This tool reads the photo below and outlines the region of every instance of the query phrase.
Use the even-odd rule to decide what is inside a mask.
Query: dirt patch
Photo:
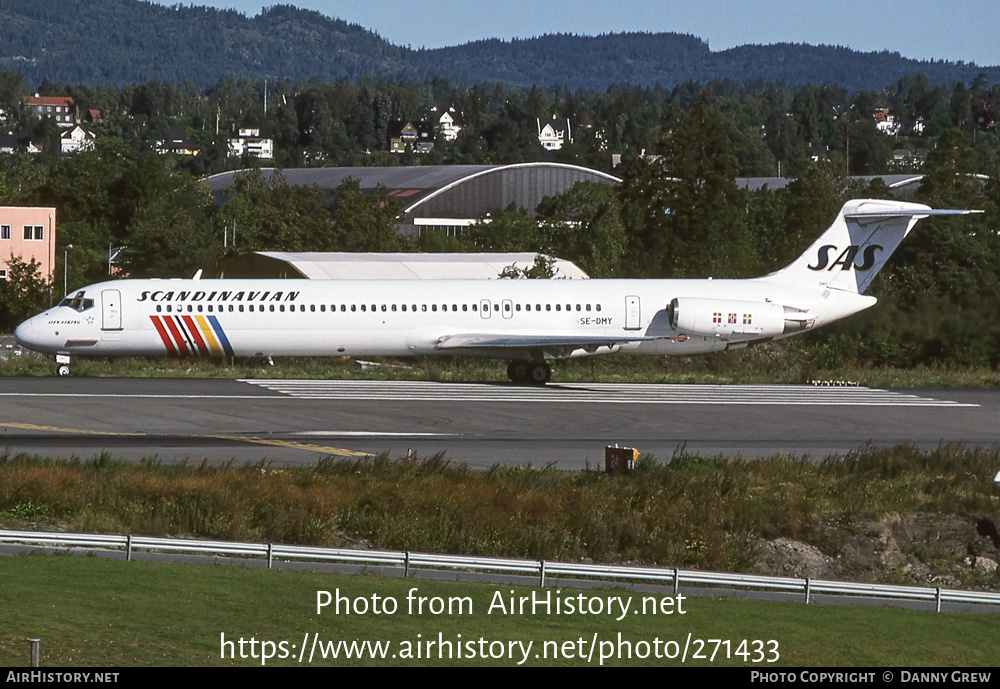
[[[783,538],[761,541],[758,545],[758,568],[766,574],[863,582],[908,583],[952,587],[995,587],[1000,584],[997,564],[1000,552],[993,538],[996,526],[990,516],[974,520],[939,514],[915,513],[911,514],[891,514],[869,518],[831,514],[817,531],[815,542],[810,543]]]

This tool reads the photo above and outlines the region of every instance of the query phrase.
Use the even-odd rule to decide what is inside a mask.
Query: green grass
[[[900,445],[892,448],[864,448],[845,457],[822,460],[783,456],[753,461],[680,455],[664,465],[646,456],[632,476],[611,477],[598,470],[562,471],[545,467],[494,467],[483,472],[438,456],[417,460],[394,460],[384,456],[352,460],[330,458],[306,467],[279,467],[268,465],[163,465],[154,461],[128,462],[105,454],[87,461],[54,461],[22,455],[0,455],[0,527],[173,536],[342,547],[363,544],[375,548],[539,559],[676,566],[718,571],[759,571],[761,543],[781,537],[809,543],[833,558],[862,544],[855,537],[891,532],[904,516],[933,514],[952,525],[951,557],[930,557],[928,548],[943,549],[945,541],[903,543],[900,555],[913,565],[924,563],[930,573],[906,575],[897,567],[883,567],[876,558],[859,576],[888,583],[926,583],[926,574],[949,578],[957,588],[992,585],[963,562],[967,543],[978,543],[976,520],[996,513],[998,501],[991,480],[1000,461],[999,449],[947,447],[928,452]]]
[[[113,561],[90,557],[32,555],[0,558],[0,599],[3,603],[0,631],[0,666],[26,665],[29,637],[41,638],[42,666],[260,666],[261,659],[222,658],[222,633],[227,640],[287,641],[287,650],[301,645],[304,635],[316,633],[322,641],[392,640],[389,656],[404,649],[403,642],[445,639],[534,642],[526,666],[588,665],[578,657],[581,637],[585,653],[596,633],[599,642],[632,641],[633,654],[642,649],[637,642],[676,641],[682,650],[689,633],[693,639],[728,639],[733,652],[741,640],[777,640],[777,663],[745,663],[743,657],[722,658],[722,652],[712,661],[688,658],[687,664],[745,666],[765,668],[797,666],[933,667],[956,666],[995,667],[1000,628],[992,615],[903,610],[895,607],[831,606],[688,597],[682,603],[685,615],[629,614],[620,622],[608,614],[566,615],[486,613],[496,596],[510,598],[510,586],[336,575],[236,567]],[[317,591],[337,591],[349,598],[392,597],[399,607],[394,615],[316,613]],[[315,659],[313,664],[329,666],[450,665],[514,666],[516,660],[443,658],[433,657],[349,660]],[[422,597],[471,597],[471,614],[409,615],[406,596],[413,587]],[[574,658],[535,658],[547,640],[573,649]],[[679,660],[634,657],[604,661],[611,665],[681,665]],[[644,594],[619,590],[590,590],[585,596],[632,595],[636,607]],[[296,660],[273,658],[267,665],[295,665]],[[515,596],[528,596],[539,589],[515,588]],[[589,664],[597,666],[601,646]],[[581,592],[562,590],[561,595],[575,596]],[[707,656],[714,644],[703,647]]]

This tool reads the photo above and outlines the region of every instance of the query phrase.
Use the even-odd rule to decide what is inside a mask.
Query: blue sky
[[[714,51],[744,44],[788,42],[847,46],[860,51],[892,50],[911,58],[974,62],[982,66],[1000,65],[1000,2],[994,0],[542,0],[371,0],[364,2],[355,0],[187,0],[182,3],[234,9],[253,17],[265,6],[289,3],[366,27],[395,44],[422,48],[455,45],[483,38],[514,38],[561,32],[591,35],[626,31],[675,32],[692,34],[706,40]],[[177,0],[154,0],[165,5],[177,4]]]

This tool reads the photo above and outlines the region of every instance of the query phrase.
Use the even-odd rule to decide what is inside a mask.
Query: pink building
[[[40,276],[49,283],[52,283],[55,252],[56,208],[0,206],[0,279],[7,280],[7,267],[11,254],[26,262],[34,260],[40,264]]]

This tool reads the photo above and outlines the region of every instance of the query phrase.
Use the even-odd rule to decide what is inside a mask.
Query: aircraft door
[[[513,315],[513,309],[512,300],[508,299],[504,299],[502,302],[502,314],[503,318],[507,319],[511,319]]]
[[[624,328],[627,330],[638,330],[641,326],[640,300],[638,296],[631,295],[625,297],[625,324]]]
[[[480,303],[480,312],[481,318],[485,319],[489,319],[491,315],[492,308],[490,300],[482,299]]]
[[[119,290],[115,289],[102,290],[102,330],[109,331],[122,331],[121,295]]]

